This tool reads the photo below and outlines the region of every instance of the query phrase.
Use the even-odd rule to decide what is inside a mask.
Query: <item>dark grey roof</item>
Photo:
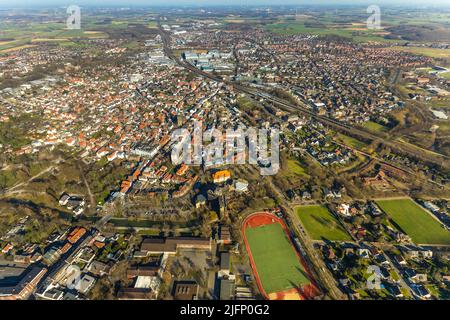
[[[234,298],[235,284],[234,282],[235,281],[222,279],[220,283],[220,300],[231,300]]]
[[[222,270],[226,270],[230,269],[230,254],[227,252],[222,252],[220,256],[220,269]]]
[[[17,282],[13,285],[9,280],[8,282],[4,281],[0,281],[0,297],[1,295],[5,296],[19,294],[27,285],[29,283],[35,279],[38,275],[44,268],[40,266],[32,266],[22,273]],[[6,282],[7,284],[4,286],[1,284]]]

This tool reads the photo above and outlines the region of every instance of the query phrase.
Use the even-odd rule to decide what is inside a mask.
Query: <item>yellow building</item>
[[[215,172],[213,175],[213,179],[214,183],[221,183],[225,182],[230,179],[231,179],[231,174],[229,170],[223,170],[221,171]]]

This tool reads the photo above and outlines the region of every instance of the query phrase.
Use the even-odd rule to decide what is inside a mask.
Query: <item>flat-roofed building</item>
[[[220,300],[234,300],[235,296],[235,282],[232,280],[222,279],[220,282]]]
[[[222,252],[220,255],[220,271],[226,274],[229,274],[230,272],[230,265],[231,267],[230,258],[230,253],[228,252]]]

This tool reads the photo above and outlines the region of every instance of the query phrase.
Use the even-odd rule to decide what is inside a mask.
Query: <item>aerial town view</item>
[[[241,308],[257,301],[268,306],[275,300],[450,300],[450,3],[446,1],[364,1],[305,1],[127,0],[89,1],[84,0],[0,1],[0,300],[131,300],[238,301]],[[191,315],[202,310],[181,310]]]

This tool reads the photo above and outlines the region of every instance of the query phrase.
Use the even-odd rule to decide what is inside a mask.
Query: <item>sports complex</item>
[[[300,254],[294,245],[289,235],[289,232],[283,220],[272,214],[264,213],[255,213],[247,217],[244,221],[242,227],[242,232],[253,272],[259,289],[265,298],[271,300],[301,300],[310,299],[319,294],[317,287],[313,284],[312,279]]]

